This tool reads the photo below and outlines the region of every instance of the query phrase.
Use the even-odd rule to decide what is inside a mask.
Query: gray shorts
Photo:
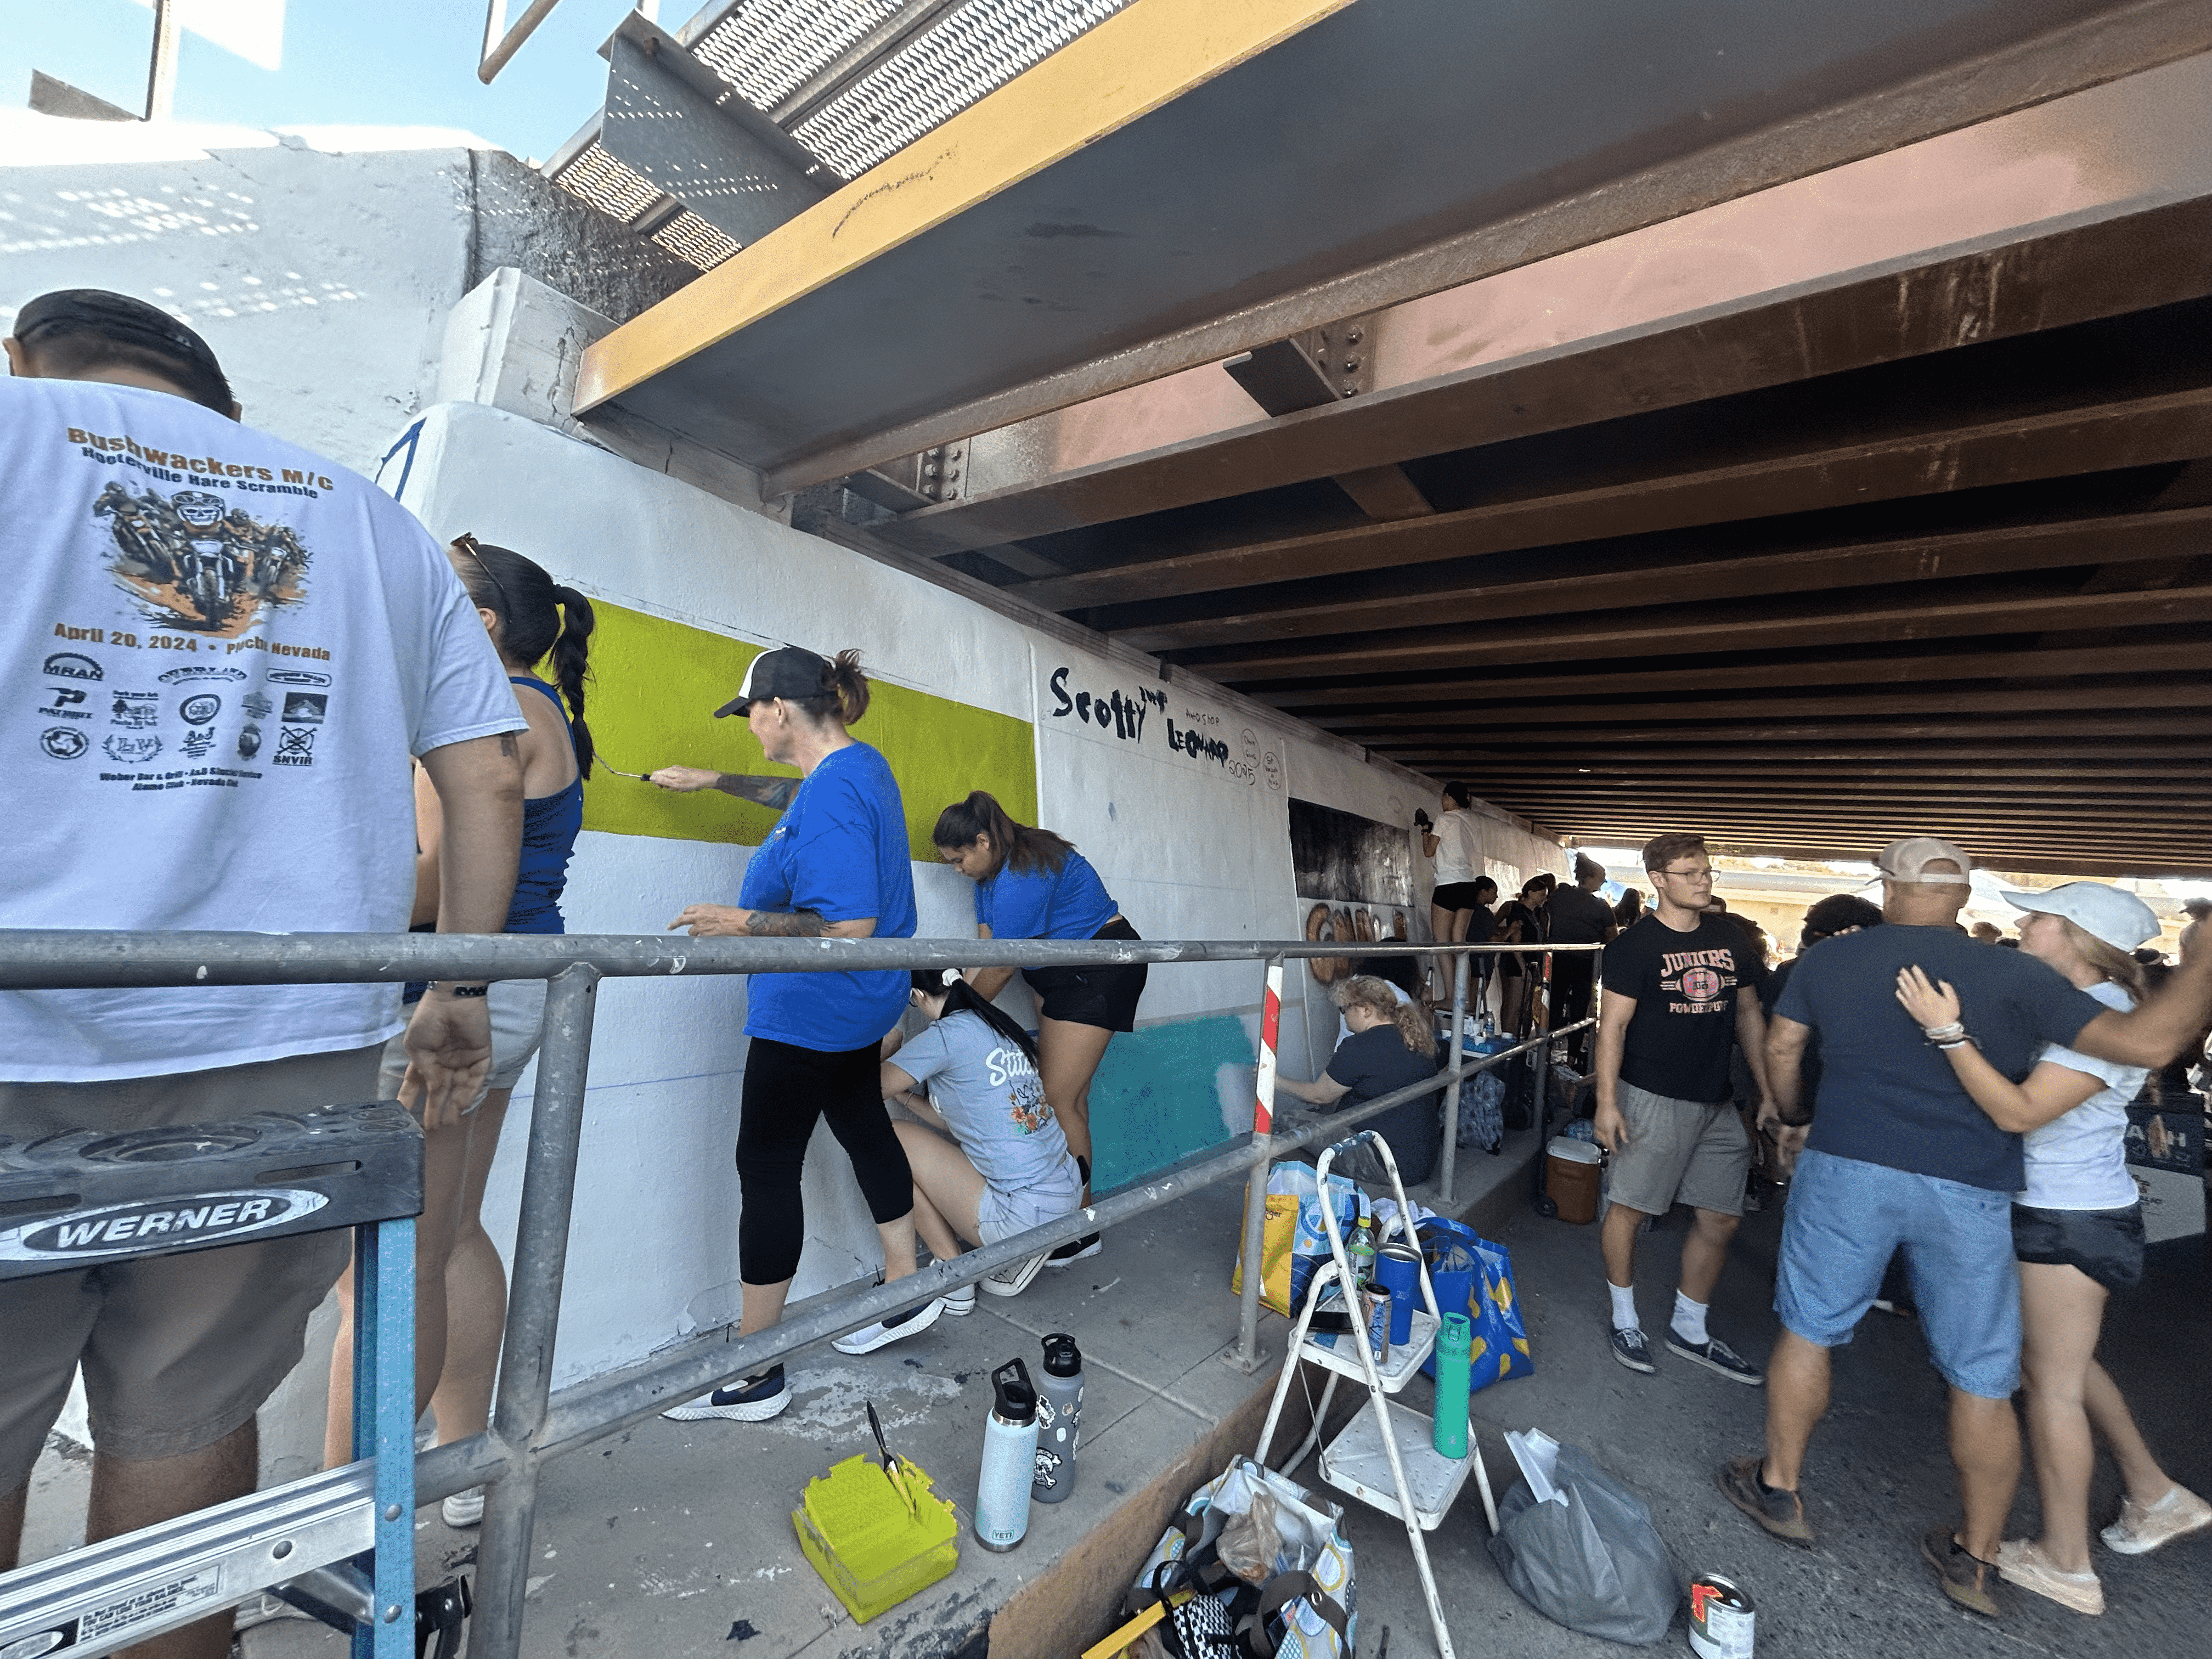
[[[989,1245],[1067,1215],[1080,1207],[1080,1185],[1060,1188],[1030,1188],[1008,1193],[987,1183],[978,1202],[979,1244]]]
[[[350,1230],[340,1230],[112,1263],[0,1283],[0,1493],[24,1484],[82,1364],[95,1447],[131,1462],[173,1457],[209,1447],[244,1425],[302,1357],[305,1326],[349,1261]],[[117,1131],[232,1119],[262,1111],[296,1111],[374,1098],[379,1046],[161,1077],[78,1084],[0,1082],[0,1133],[34,1139],[81,1127]]]
[[[1629,1133],[1627,1146],[1609,1159],[1608,1195],[1611,1201],[1645,1214],[1663,1215],[1678,1201],[1698,1209],[1734,1216],[1742,1214],[1753,1146],[1732,1102],[1696,1103],[1656,1095],[1623,1080],[1618,1084],[1615,1098]]]
[[[491,1090],[513,1088],[538,1048],[547,991],[546,981],[532,979],[492,981],[486,1001],[491,1026],[492,1057],[480,1092],[463,1109],[463,1115],[474,1112]],[[407,1066],[404,1032],[392,1037],[384,1047],[377,1085],[379,1098],[396,1099]]]

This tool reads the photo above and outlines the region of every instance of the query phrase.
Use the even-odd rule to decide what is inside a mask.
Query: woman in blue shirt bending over
[[[941,857],[973,882],[979,938],[1009,939],[1138,939],[1091,865],[1066,840],[1047,830],[1016,823],[990,793],[978,791],[943,811],[932,836]],[[1148,969],[1140,964],[1023,969],[1038,1003],[1040,1066],[1044,1091],[1088,1185],[1091,1150],[1087,1091],[1112,1035],[1131,1030]],[[985,1001],[994,998],[1013,975],[1012,968],[987,968],[972,971],[969,982]],[[1092,1233],[1051,1253],[1046,1265],[1058,1269],[1099,1251],[1099,1237]]]
[[[805,1238],[800,1185],[805,1155],[817,1120],[825,1116],[850,1161],[880,1235],[887,1280],[915,1272],[912,1173],[878,1090],[879,1044],[905,1009],[910,980],[904,970],[754,975],[748,979],[747,1054],[736,1151],[742,1203],[738,1225],[743,1335],[778,1324]],[[916,920],[906,825],[899,790],[883,755],[847,732],[867,709],[870,691],[855,652],[840,652],[833,662],[802,648],[785,647],[757,657],[738,693],[715,716],[743,714],[769,761],[797,767],[804,779],[788,808],[746,866],[738,906],[691,904],[671,925],[695,936],[912,938]],[[791,1398],[781,1364],[664,1413],[682,1421],[711,1417],[756,1422],[779,1415]],[[929,1328],[944,1310],[934,1298],[835,1340],[841,1352],[862,1353]]]

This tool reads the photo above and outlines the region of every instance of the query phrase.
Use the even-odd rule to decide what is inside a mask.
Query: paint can
[[[1693,1577],[1689,1587],[1690,1609],[1689,1644],[1699,1659],[1752,1659],[1754,1644],[1754,1607],[1749,1594],[1728,1578],[1712,1572]]]

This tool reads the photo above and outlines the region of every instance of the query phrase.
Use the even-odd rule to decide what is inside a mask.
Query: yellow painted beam
[[[1135,0],[1133,4],[586,349],[574,404],[583,412],[630,389],[1223,73],[1346,6],[1354,0]]]

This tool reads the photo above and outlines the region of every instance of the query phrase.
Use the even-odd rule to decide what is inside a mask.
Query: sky
[[[223,121],[258,127],[333,125],[428,125],[467,129],[528,159],[549,156],[604,102],[607,66],[596,52],[627,10],[631,0],[563,0],[489,88],[475,76],[485,14],[483,0],[209,0],[209,7],[211,33],[226,26],[264,37],[251,25],[283,15],[280,66],[273,71],[188,31],[182,39],[175,114],[182,120]],[[143,107],[153,15],[145,0],[0,0],[0,104],[24,105],[33,67],[133,112]],[[703,0],[662,0],[662,26],[680,25]],[[509,15],[521,15],[526,0],[510,0]],[[276,56],[265,39],[254,55]]]

